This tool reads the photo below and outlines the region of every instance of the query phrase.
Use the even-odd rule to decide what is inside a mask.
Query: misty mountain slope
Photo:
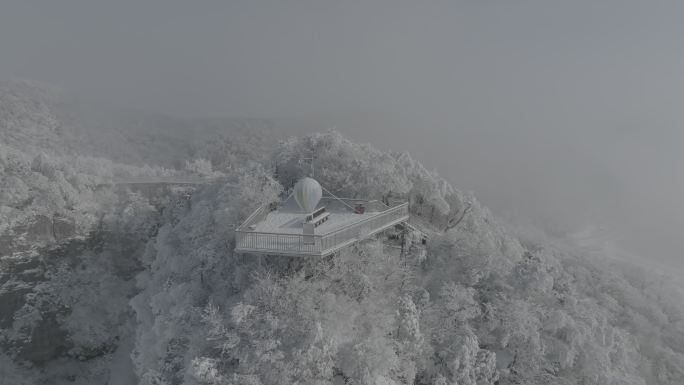
[[[349,187],[379,199],[389,191],[412,200],[412,214],[432,224],[432,237],[426,254],[414,253],[404,261],[393,251],[391,235],[359,244],[325,260],[273,257],[238,256],[232,253],[231,226],[249,212],[248,208],[276,198],[280,186],[263,170],[245,170],[193,196],[187,206],[170,212],[144,259],[145,270],[139,277],[141,292],[131,302],[138,316],[137,342],[133,358],[142,384],[280,384],[284,383],[351,384],[678,384],[684,380],[684,314],[681,295],[658,277],[544,247],[526,250],[474,200],[460,193],[405,155],[384,154],[369,146],[352,144],[332,132],[288,141],[276,153],[282,179],[300,164],[292,160],[314,148],[317,154],[317,177],[340,194]]]
[[[116,107],[97,102],[77,100],[54,88],[32,81],[23,80],[0,82],[0,143],[17,148],[31,156],[43,152],[48,154],[63,155],[77,153],[81,155],[105,158],[118,163],[139,166],[159,166],[169,168],[183,168],[185,162],[198,158],[210,159],[217,169],[235,167],[237,162],[249,159],[262,160],[268,149],[273,146],[277,137],[273,130],[274,122],[261,119],[178,118]]]
[[[236,167],[245,162],[263,162],[269,153],[269,144],[275,141],[274,135],[267,135],[269,123],[265,121],[239,120],[179,119],[137,112],[116,110],[111,107],[76,101],[59,91],[31,81],[0,82],[0,204],[0,251],[9,252],[19,245],[22,249],[50,238],[60,238],[60,228],[71,234],[86,234],[112,200],[110,190],[101,188],[102,184],[134,178],[140,180],[174,176],[181,178],[189,176],[209,177]]]
[[[657,274],[583,256],[581,252],[530,241],[521,242],[484,207],[405,153],[384,153],[367,144],[355,144],[333,131],[289,139],[270,147],[268,138],[229,136],[213,148],[219,158],[197,159],[182,166],[192,172],[221,171],[212,182],[196,189],[164,191],[161,196],[97,185],[118,175],[173,175],[181,171],[157,166],[128,165],[61,149],[79,141],[52,126],[51,119],[21,119],[0,145],[3,188],[0,202],[6,239],[23,241],[30,248],[3,255],[0,273],[0,374],[20,384],[102,384],[136,376],[140,384],[652,384],[684,383],[684,296]],[[404,259],[398,253],[400,239],[397,228],[324,259],[235,255],[233,229],[259,205],[280,199],[296,179],[310,171],[310,165],[300,160],[314,154],[316,179],[338,196],[410,201],[412,222],[431,235],[427,248],[412,248]],[[75,230],[55,240],[56,217],[70,217]],[[49,232],[49,240],[27,237],[26,225],[36,233]],[[28,106],[49,115],[50,108],[29,102]],[[41,216],[51,219],[49,224],[33,220]],[[46,141],[34,140],[34,134],[52,138]]]
[[[70,151],[72,147],[66,147],[61,138],[63,134],[64,122],[69,119],[61,113],[64,108],[60,91],[29,81],[0,82],[0,143],[8,146],[19,147],[23,152],[33,153],[43,148],[52,148],[59,149],[63,152]]]
[[[169,196],[146,196],[123,187],[113,187],[109,184],[117,179],[174,176],[207,171],[200,160],[188,163],[185,170],[174,170],[157,166],[140,166],[118,163],[104,157],[88,155],[93,149],[73,139],[73,119],[65,114],[67,107],[58,92],[30,82],[16,82],[0,86],[0,345],[1,375],[12,366],[31,384],[44,377],[49,384],[54,377],[63,379],[91,373],[85,384],[109,371],[108,355],[115,350],[133,319],[127,300],[136,292],[133,277],[140,267],[137,248],[144,247],[151,233],[137,225],[164,206]],[[155,192],[165,194],[165,188]],[[27,365],[33,369],[23,371]],[[167,191],[171,197],[175,191]],[[44,375],[36,373],[40,368]]]
[[[15,253],[10,256],[4,256],[0,262],[0,305],[3,311],[0,320],[0,373],[17,379],[16,384],[108,384],[111,376],[126,378],[127,373],[113,373],[123,367],[121,355],[125,358],[130,352],[121,350],[133,334],[135,317],[128,303],[130,298],[137,293],[135,275],[141,271],[139,256],[143,252],[150,237],[155,234],[160,212],[141,194],[132,193],[119,200],[115,200],[96,228],[86,235],[63,240],[56,245],[35,248],[29,253]]]
[[[184,174],[178,171],[157,167],[139,167],[115,163],[107,159],[80,155],[47,155],[42,151],[35,155],[0,143],[0,242],[2,253],[9,253],[17,247],[23,248],[42,244],[46,241],[65,239],[76,234],[86,235],[100,218],[118,198],[116,192],[110,188],[105,188],[106,184],[116,180],[134,177],[141,178],[154,178]]]
[[[79,104],[74,109],[78,117],[75,122],[74,129],[79,141],[85,143],[99,153],[117,162],[140,165],[146,164],[177,168],[182,168],[185,161],[200,158],[209,159],[217,169],[235,167],[237,162],[249,159],[262,160],[268,149],[276,143],[276,137],[272,121],[260,119],[179,118],[141,112],[135,110]]]

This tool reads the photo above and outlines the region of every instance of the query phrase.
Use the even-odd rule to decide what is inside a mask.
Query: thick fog
[[[0,79],[28,78],[54,85],[81,97],[154,112],[182,116],[287,118],[286,129],[323,130],[333,127],[355,140],[370,141],[379,148],[409,151],[462,189],[471,190],[498,214],[517,223],[538,226],[555,235],[571,234],[590,228],[603,228],[626,250],[665,265],[684,267],[684,203],[684,129],[684,89],[683,2],[674,1],[428,1],[131,1],[102,2],[3,0],[0,4]]]

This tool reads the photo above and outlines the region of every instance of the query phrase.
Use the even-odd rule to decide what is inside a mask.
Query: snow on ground
[[[284,201],[282,205],[275,211],[270,212],[263,220],[257,223],[254,231],[261,232],[284,234],[302,234],[303,229],[304,215],[294,200],[291,198]],[[370,204],[366,205],[366,212],[362,214],[358,214],[352,211],[352,209],[340,201],[324,198],[317,207],[317,210],[324,206],[330,214],[327,221],[315,228],[315,234],[326,234],[346,226],[371,217],[379,213],[377,205]]]
[[[284,211],[273,211],[267,215],[264,220],[256,224],[255,232],[263,232],[289,234],[302,234],[303,222],[303,213]],[[325,234],[376,215],[379,212],[367,212],[363,214],[358,214],[347,211],[336,211],[331,212],[327,221],[315,228],[315,234]]]

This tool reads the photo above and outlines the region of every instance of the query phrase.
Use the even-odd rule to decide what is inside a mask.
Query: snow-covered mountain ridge
[[[153,197],[127,190],[97,189],[97,181],[115,174],[150,175],[176,172],[167,160],[144,167],[63,151],[53,143],[74,140],[52,131],[73,132],[57,112],[54,120],[41,117],[22,118],[0,127],[12,127],[11,141],[3,139],[0,147],[1,213],[16,225],[0,229],[8,237],[36,211],[47,217],[70,215],[79,231],[60,240],[36,243],[32,250],[2,256],[0,279],[0,374],[11,384],[120,384],[133,378],[143,384],[684,384],[684,297],[659,275],[551,244],[518,239],[471,195],[463,193],[405,153],[384,153],[367,144],[355,144],[334,131],[289,139],[276,145],[244,133],[232,138],[230,128],[225,130],[227,158],[189,160],[186,171],[215,174],[214,182],[189,190],[167,190],[162,197]],[[233,230],[257,205],[276,200],[308,166],[298,160],[313,153],[316,158],[316,179],[339,196],[410,200],[412,219],[431,235],[425,252],[397,254],[398,235],[393,230],[324,259],[235,255]],[[1,120],[22,115],[0,97]],[[40,107],[28,114],[47,114],[40,103],[27,102]],[[35,137],[54,135],[49,146]],[[257,152],[237,150],[243,141]]]

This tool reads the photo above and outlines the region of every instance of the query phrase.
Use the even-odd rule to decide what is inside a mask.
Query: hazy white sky
[[[281,1],[85,1],[1,0],[0,5],[0,79],[29,78],[60,86],[73,93],[172,115],[280,117],[317,117],[355,138],[399,150],[408,150],[449,178],[457,187],[475,190],[480,198],[500,213],[560,228],[601,222],[621,232],[630,247],[650,257],[684,266],[684,154],[684,71],[684,1],[553,1],[547,0],[387,1]]]

